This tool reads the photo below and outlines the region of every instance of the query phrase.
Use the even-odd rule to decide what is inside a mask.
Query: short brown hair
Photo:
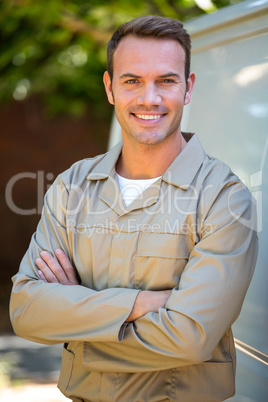
[[[190,70],[191,48],[191,41],[190,36],[183,26],[182,22],[171,18],[158,16],[150,16],[145,16],[139,17],[123,24],[115,31],[107,45],[107,68],[111,81],[113,77],[113,58],[115,50],[122,39],[129,35],[134,35],[141,38],[172,39],[178,41],[184,50],[185,52],[185,75],[186,83],[189,76]]]

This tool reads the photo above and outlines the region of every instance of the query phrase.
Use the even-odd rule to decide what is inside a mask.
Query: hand
[[[151,291],[147,290],[139,292],[134,304],[133,308],[129,316],[126,320],[126,322],[133,321],[150,312],[158,312],[159,308],[164,308],[169,297],[170,297],[172,290],[155,291]]]
[[[75,271],[70,261],[64,251],[58,248],[55,252],[57,259],[52,256],[49,252],[43,251],[40,254],[40,258],[36,258],[36,264],[38,268],[38,274],[41,279],[46,282],[51,283],[59,283],[63,285],[77,285],[80,283],[77,279]]]

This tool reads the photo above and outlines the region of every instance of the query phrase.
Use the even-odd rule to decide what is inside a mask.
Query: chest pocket
[[[187,236],[175,234],[151,233],[140,233],[137,249],[137,252],[135,256],[135,283],[136,287],[142,289],[159,290],[170,289],[178,285],[182,273],[186,264],[193,245],[191,238]]]

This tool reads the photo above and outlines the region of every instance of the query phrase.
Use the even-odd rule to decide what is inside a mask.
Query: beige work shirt
[[[251,194],[225,164],[206,155],[196,135],[184,134],[188,143],[163,175],[126,208],[118,186],[115,167],[122,148],[120,143],[106,154],[81,161],[59,176],[46,195],[42,217],[18,273],[13,279],[14,283],[11,301],[11,315],[15,333],[34,342],[52,344],[64,342],[62,368],[58,386],[65,395],[77,401],[93,401],[148,402],[165,401],[197,402],[222,401],[234,394],[235,354],[231,326],[238,316],[256,263],[257,246],[255,206]],[[81,285],[69,286],[45,283],[38,277],[35,260],[43,249],[53,253],[56,248],[61,248],[68,254],[81,279]],[[149,313],[130,324],[125,323],[140,289],[160,290],[173,289],[165,308],[160,308],[158,313]]]

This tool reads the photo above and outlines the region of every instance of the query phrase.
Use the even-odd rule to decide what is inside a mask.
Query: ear
[[[187,87],[185,96],[184,105],[186,105],[190,102],[192,93],[194,87],[196,75],[192,72],[190,72],[189,77],[187,81]]]
[[[108,100],[110,104],[114,105],[114,100],[112,90],[112,84],[108,71],[105,71],[103,78],[103,80],[107,96]]]

